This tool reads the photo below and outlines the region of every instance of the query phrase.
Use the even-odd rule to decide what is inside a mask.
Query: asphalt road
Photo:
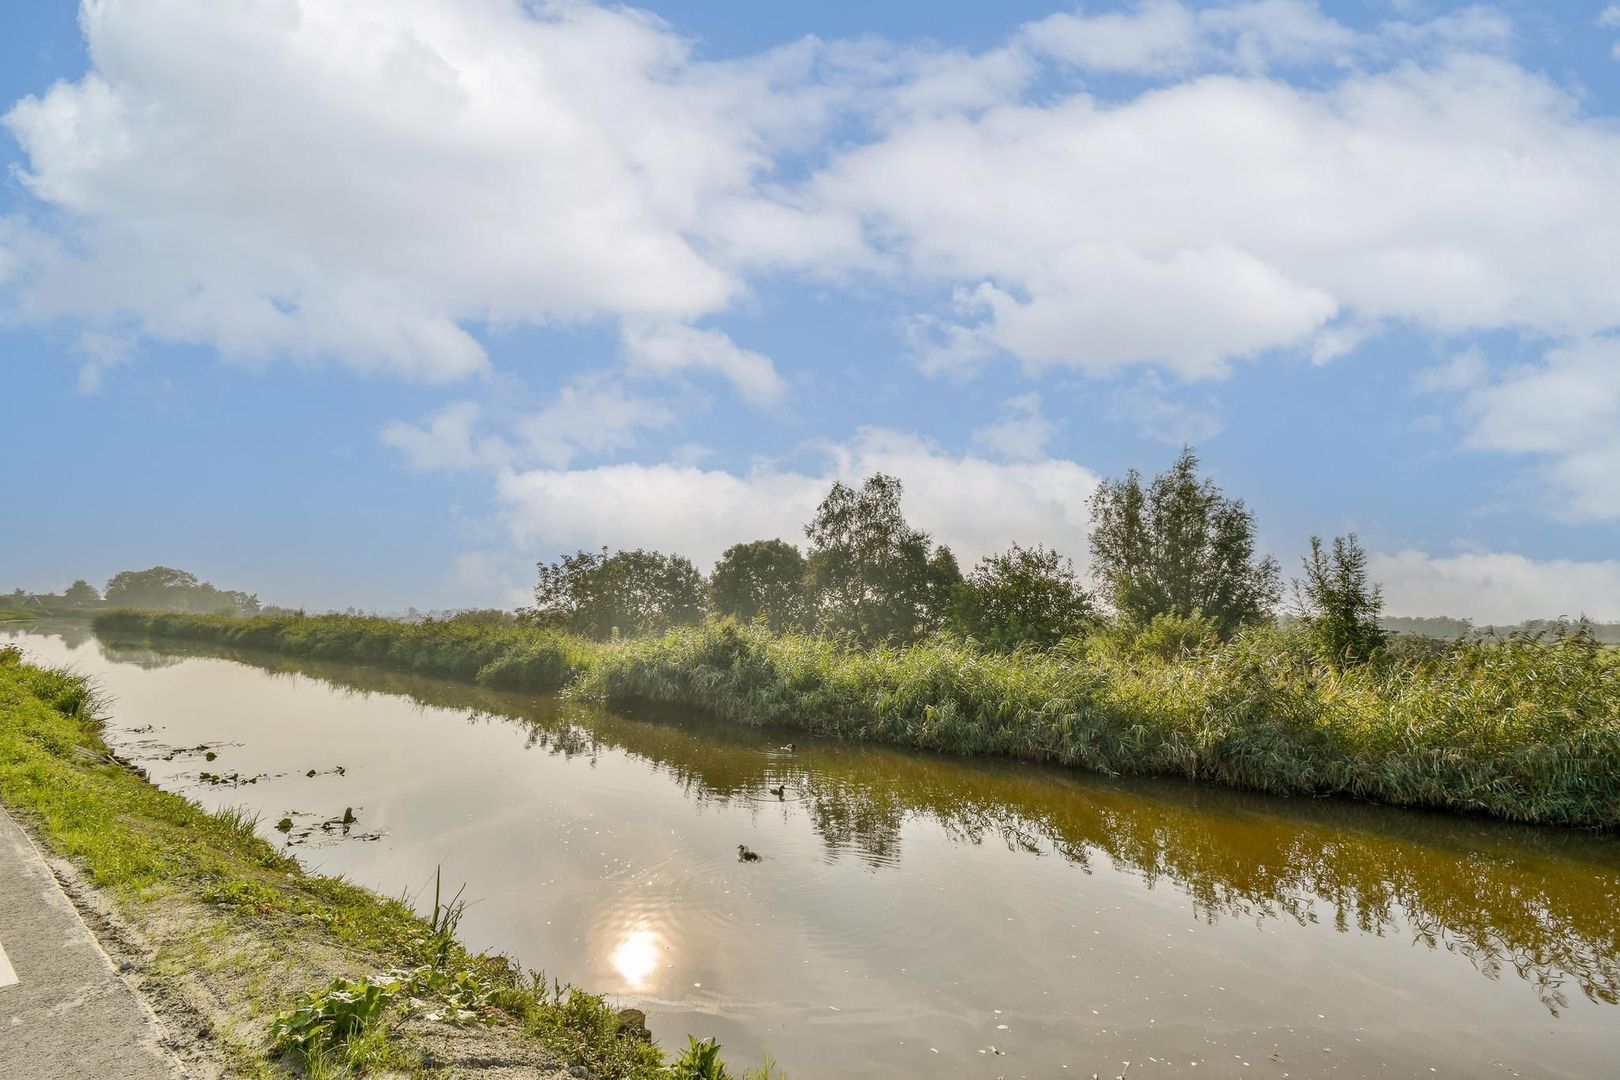
[[[174,1080],[184,1074],[158,1044],[158,1028],[150,1013],[122,980],[53,877],[42,857],[4,808],[0,806],[0,1076],[12,1080]]]

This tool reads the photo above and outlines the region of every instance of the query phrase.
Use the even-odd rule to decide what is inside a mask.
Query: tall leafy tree
[[[532,619],[602,640],[616,633],[628,634],[651,632],[698,621],[703,615],[703,578],[687,558],[638,549],[611,553],[605,547],[599,552],[578,551],[553,563],[540,563]]]
[[[1241,500],[1228,499],[1211,480],[1199,476],[1197,455],[1187,446],[1170,469],[1145,486],[1134,469],[1122,480],[1104,482],[1093,497],[1092,567],[1123,622],[1140,628],[1162,613],[1185,618],[1200,614],[1211,621],[1224,638],[1244,624],[1265,619],[1281,595],[1280,569],[1274,558],[1257,556],[1255,518]]]
[[[104,596],[108,604],[116,606],[158,608],[184,607],[184,599],[201,585],[195,574],[163,566],[156,566],[142,571],[124,571],[112,576],[104,590]]]
[[[808,615],[805,580],[806,561],[798,548],[777,538],[734,545],[725,551],[711,573],[709,581],[710,608],[716,614],[733,616],[744,621],[762,620],[775,631],[803,625]]]
[[[822,629],[853,634],[866,641],[909,640],[939,624],[951,588],[961,577],[954,558],[945,547],[936,550],[929,535],[907,524],[901,509],[903,486],[897,478],[877,473],[856,489],[837,481],[805,529],[810,543],[806,574],[813,616]]]
[[[1082,585],[1070,560],[1043,546],[1027,549],[1014,544],[1009,551],[984,557],[953,595],[950,616],[951,627],[995,649],[1011,649],[1026,645],[1050,646],[1065,638],[1082,634],[1094,617],[1092,598]]]
[[[1329,550],[1318,536],[1310,537],[1310,554],[1303,559],[1304,579],[1295,585],[1300,612],[1317,654],[1326,662],[1342,667],[1367,660],[1384,647],[1387,638],[1380,624],[1382,596],[1380,587],[1369,582],[1366,554],[1354,533],[1334,539]]]
[[[250,615],[260,612],[260,603],[256,595],[236,590],[222,590],[188,572],[157,565],[147,570],[120,572],[109,580],[103,594],[105,601],[112,606],[225,614]]]
[[[88,606],[99,602],[101,598],[99,591],[83,579],[79,579],[74,581],[64,593],[64,599],[69,603],[78,606]]]

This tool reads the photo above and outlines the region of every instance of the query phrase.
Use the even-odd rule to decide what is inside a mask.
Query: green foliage
[[[579,551],[551,563],[539,563],[534,607],[529,616],[537,623],[600,640],[620,634],[633,635],[696,622],[703,616],[703,578],[687,558],[638,549],[610,554],[605,546],[600,552]]]
[[[1325,662],[1341,667],[1369,660],[1384,647],[1386,636],[1380,625],[1382,598],[1380,588],[1369,583],[1366,554],[1354,533],[1333,539],[1331,552],[1325,550],[1320,537],[1310,537],[1310,553],[1303,561],[1305,577],[1297,586],[1300,613],[1319,657]]]
[[[1198,458],[1186,447],[1175,463],[1145,489],[1134,469],[1123,480],[1103,482],[1093,499],[1092,564],[1122,622],[1144,627],[1154,616],[1165,613],[1186,617],[1201,613],[1213,620],[1222,638],[1229,637],[1240,627],[1264,621],[1281,595],[1280,572],[1274,559],[1256,557],[1254,516],[1240,500],[1227,499],[1212,481],[1198,476]]]
[[[1193,656],[1220,644],[1218,628],[1213,620],[1199,613],[1186,616],[1169,613],[1159,613],[1133,634],[1125,630],[1132,651],[1139,655],[1167,661]]]
[[[104,591],[104,600],[108,606],[234,615],[256,614],[261,608],[257,597],[240,591],[219,589],[188,572],[162,566],[156,566],[143,571],[122,571],[109,580]]]
[[[1050,647],[1062,639],[1083,634],[1094,619],[1090,596],[1081,585],[1070,561],[1042,546],[1027,550],[1015,544],[1009,551],[983,558],[970,576],[953,590],[949,621],[951,628],[994,649],[1005,651],[1024,646]]]
[[[716,615],[733,617],[745,622],[761,620],[774,630],[801,628],[809,617],[805,584],[806,562],[798,548],[781,540],[773,539],[733,545],[724,552],[711,573],[708,586],[710,609]]]
[[[662,1050],[623,1029],[618,1012],[599,996],[553,982],[548,989],[543,975],[534,976],[532,987],[513,1004],[526,1031],[557,1051],[571,1065],[583,1066],[594,1077],[619,1077],[663,1080],[668,1074]]]
[[[1465,643],[1438,659],[1359,665],[1343,673],[1320,665],[1304,633],[1268,626],[1246,628],[1222,643],[1205,620],[1165,616],[1144,631],[1140,647],[1088,641],[1046,652],[987,654],[966,641],[929,640],[907,647],[849,648],[824,638],[725,624],[677,631],[606,652],[584,673],[580,691],[618,700],[650,700],[703,708],[739,723],[794,726],[816,734],[884,742],[946,752],[1004,756],[1082,767],[1097,772],[1169,775],[1281,794],[1343,795],[1539,822],[1620,827],[1620,654],[1579,635],[1547,641],[1523,638]]]
[[[369,616],[292,614],[247,618],[120,610],[98,614],[92,623],[98,634],[127,638],[165,637],[250,649],[265,649],[302,657],[360,662],[412,673],[474,681],[496,687],[551,691],[566,686],[597,646],[554,630],[452,618],[411,623]]]
[[[815,623],[824,630],[870,642],[910,640],[940,624],[953,586],[961,579],[954,557],[945,548],[935,552],[930,536],[908,525],[901,510],[902,485],[899,480],[881,473],[868,478],[859,490],[836,481],[805,530],[811,546],[807,561],[807,580]]]
[[[380,1019],[389,1004],[401,991],[401,980],[391,977],[367,977],[356,980],[337,979],[325,988],[306,995],[291,1009],[276,1016],[271,1025],[271,1040],[277,1049],[307,1055],[334,1049],[344,1042],[363,1034]]]
[[[92,586],[81,578],[74,581],[64,593],[64,598],[67,603],[77,606],[84,606],[93,605],[100,602],[101,598],[100,593]]]
[[[699,1040],[694,1036],[689,1036],[689,1045],[671,1065],[670,1074],[671,1080],[730,1080],[730,1075],[719,1055],[721,1046],[713,1039]]]

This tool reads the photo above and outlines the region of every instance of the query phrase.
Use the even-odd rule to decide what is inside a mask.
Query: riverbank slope
[[[129,981],[156,1010],[170,1043],[196,1075],[341,1077],[350,1075],[607,1077],[652,1080],[720,1075],[678,1072],[647,1039],[634,1013],[622,1016],[598,996],[526,977],[505,957],[470,954],[453,939],[459,908],[437,902],[431,918],[344,881],[311,873],[254,833],[254,821],[230,813],[210,815],[189,800],[153,787],[139,770],[113,755],[101,738],[96,694],[81,676],[29,665],[16,648],[0,648],[0,799],[56,861],[52,868]]]

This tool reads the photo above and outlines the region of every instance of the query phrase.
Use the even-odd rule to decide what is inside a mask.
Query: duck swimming
[[[774,795],[780,800],[785,799],[785,785],[781,785],[773,788],[769,786],[767,790],[770,794]]]
[[[779,748],[781,751],[790,754],[796,752],[796,746],[794,743],[790,742]]]
[[[746,845],[738,844],[738,860],[742,862],[751,862],[760,861],[761,856],[751,850]]]

